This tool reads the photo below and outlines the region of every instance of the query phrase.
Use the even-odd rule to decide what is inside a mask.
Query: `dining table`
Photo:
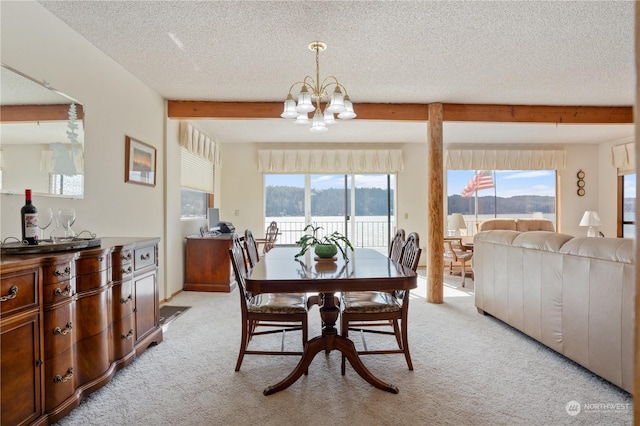
[[[299,247],[282,247],[274,246],[254,267],[246,276],[246,289],[253,294],[266,293],[310,293],[318,296],[319,310],[322,322],[321,334],[306,342],[300,361],[289,375],[279,382],[264,389],[264,395],[271,395],[287,388],[298,380],[305,373],[315,356],[320,352],[329,353],[335,349],[343,353],[355,370],[362,378],[375,387],[395,394],[399,391],[397,386],[387,383],[373,375],[362,361],[352,340],[339,334],[335,326],[340,313],[340,308],[335,294],[350,291],[385,291],[404,290],[408,291],[417,287],[417,275],[412,269],[401,265],[375,249],[361,248],[346,251],[347,260],[339,253],[335,259],[319,259],[309,251],[299,257],[294,256],[301,251]]]

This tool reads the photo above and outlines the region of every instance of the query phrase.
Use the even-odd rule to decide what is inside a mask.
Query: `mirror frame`
[[[1,73],[9,72],[25,82],[25,86],[17,87],[13,90],[9,89],[4,85],[0,98],[0,126],[7,124],[26,124],[31,123],[40,126],[46,123],[63,122],[67,125],[64,132],[58,131],[50,143],[59,140],[69,142],[70,105],[75,103],[77,132],[81,136],[79,143],[84,153],[84,105],[75,99],[53,88],[46,82],[41,82],[3,63],[0,63]],[[84,198],[84,180],[81,194],[71,195],[58,194],[34,190],[34,195],[68,198]],[[2,185],[1,194],[22,194],[25,188],[4,187],[7,185]],[[0,171],[2,171],[5,158],[0,165]],[[4,144],[0,140],[0,153]],[[41,157],[35,159],[40,165]],[[11,80],[7,79],[9,85]]]

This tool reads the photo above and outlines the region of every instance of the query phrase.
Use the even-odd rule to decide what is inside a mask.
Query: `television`
[[[209,231],[214,231],[219,229],[218,225],[220,221],[219,214],[219,209],[217,208],[209,208],[208,211],[208,217]]]

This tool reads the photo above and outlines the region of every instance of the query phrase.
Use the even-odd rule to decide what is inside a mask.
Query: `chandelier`
[[[329,76],[320,83],[319,60],[319,53],[328,47],[324,42],[315,41],[308,46],[310,50],[315,51],[316,65],[316,78],[307,75],[304,80],[293,83],[290,88],[284,104],[283,118],[295,119],[294,123],[302,125],[311,123],[310,131],[314,133],[322,133],[328,130],[327,126],[336,123],[336,113],[338,119],[351,119],[356,117],[353,106],[346,89],[334,76]],[[293,98],[291,92],[296,85],[301,85],[297,105]],[[315,111],[313,118],[309,120],[308,113]],[[330,88],[334,91],[329,95]],[[324,111],[321,110],[324,104]]]

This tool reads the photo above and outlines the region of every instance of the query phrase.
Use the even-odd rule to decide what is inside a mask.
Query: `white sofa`
[[[633,364],[635,273],[633,241],[628,239],[574,237],[553,232],[540,231],[522,232],[507,230],[494,230],[477,233],[474,238],[474,255],[473,262],[476,306],[479,312],[492,315],[537,340],[625,390],[631,393],[633,384]]]

